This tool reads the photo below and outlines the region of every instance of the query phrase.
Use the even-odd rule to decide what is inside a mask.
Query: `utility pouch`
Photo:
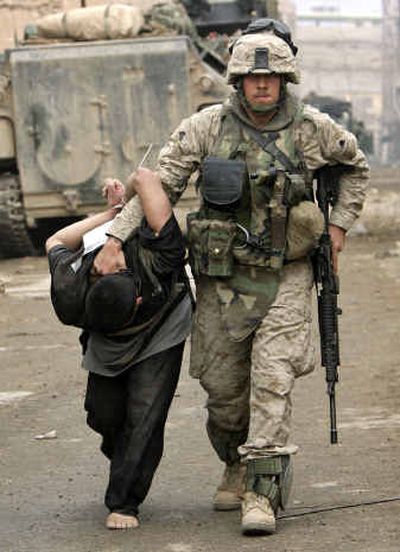
[[[285,190],[284,197],[284,201],[286,206],[291,207],[297,205],[306,198],[306,185],[305,180],[303,175],[299,174],[286,174]]]
[[[194,275],[202,274],[214,277],[230,277],[233,272],[233,244],[236,232],[236,224],[230,221],[224,221],[200,218],[198,213],[190,213],[187,217],[187,236],[189,247],[189,260],[192,271]]]
[[[241,199],[243,191],[244,182],[247,175],[246,163],[242,160],[224,159],[210,156],[205,159],[202,168],[202,177],[200,185],[200,189],[204,202],[213,209],[225,210],[229,210],[237,206]]]

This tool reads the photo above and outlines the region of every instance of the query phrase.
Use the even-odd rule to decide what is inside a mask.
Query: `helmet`
[[[254,32],[240,36],[233,45],[227,71],[228,84],[234,84],[239,77],[251,74],[276,74],[285,75],[287,82],[299,83],[300,79],[299,73],[296,66],[295,55],[292,49],[286,40],[269,31],[262,32]]]

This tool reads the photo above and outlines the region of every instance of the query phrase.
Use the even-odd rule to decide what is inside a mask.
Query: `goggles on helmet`
[[[287,43],[295,57],[298,51],[298,47],[293,43],[291,36],[291,31],[287,25],[279,21],[269,18],[261,18],[251,22],[243,32],[242,35],[250,34],[255,33],[259,33],[265,31],[272,31],[276,36],[280,38]]]

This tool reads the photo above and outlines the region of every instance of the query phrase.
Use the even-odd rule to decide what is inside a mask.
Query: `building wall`
[[[279,0],[279,12],[281,15],[281,20],[289,26],[293,33],[295,32],[296,20],[296,8],[293,0]]]
[[[384,131],[383,133],[382,156],[384,161],[388,164],[400,166],[400,58],[399,54],[400,42],[400,4],[399,0],[384,0],[383,5],[384,15],[383,26],[384,32],[383,51],[384,55],[383,74],[383,113],[382,122]]]
[[[375,152],[374,160],[378,161],[381,157],[382,117],[382,20],[378,17],[351,17],[339,16],[329,17],[325,16],[303,17],[298,13],[295,35],[296,41],[300,49],[298,56],[302,75],[302,83],[298,88],[301,98],[313,91],[318,94],[333,96],[352,102],[355,117],[363,121],[368,130],[373,131]]]

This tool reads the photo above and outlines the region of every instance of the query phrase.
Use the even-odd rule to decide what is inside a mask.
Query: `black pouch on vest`
[[[205,203],[211,208],[219,210],[230,210],[238,205],[242,196],[244,183],[247,176],[247,169],[244,160],[236,160],[224,159],[210,156],[205,159],[202,168],[202,177],[200,185],[200,190]]]

